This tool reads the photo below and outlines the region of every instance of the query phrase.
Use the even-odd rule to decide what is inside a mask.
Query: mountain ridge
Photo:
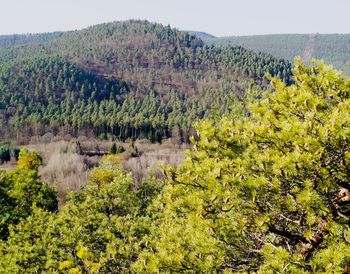
[[[296,56],[301,56],[306,63],[310,63],[313,58],[318,59],[323,59],[326,63],[331,64],[337,69],[350,76],[350,33],[332,33],[328,34],[312,33],[261,34],[257,35],[247,35],[227,36],[217,37],[209,33],[201,31],[181,31],[197,37],[209,45],[222,45],[241,46],[245,48],[250,49],[258,53],[261,52],[269,53],[277,58],[282,58],[293,62]],[[37,45],[52,41],[82,32],[103,26],[107,24],[118,24],[118,20],[110,23],[105,23],[92,26],[78,30],[62,32],[24,34],[4,35],[0,35],[0,51],[5,48],[5,50],[15,46]],[[135,22],[143,20],[129,20],[123,22]]]

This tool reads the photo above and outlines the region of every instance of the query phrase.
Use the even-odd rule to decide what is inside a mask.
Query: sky
[[[143,19],[164,24],[168,24],[181,30],[193,30],[207,32],[217,36],[287,33],[350,33],[350,0],[0,0],[0,34],[27,33],[35,33],[81,29],[95,24],[130,19]]]

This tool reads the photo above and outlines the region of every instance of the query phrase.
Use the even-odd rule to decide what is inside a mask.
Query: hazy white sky
[[[99,23],[130,19],[144,19],[165,24],[169,24],[182,30],[195,30],[208,32],[217,36],[277,33],[350,33],[350,0],[0,0],[0,34],[46,32],[79,29]]]

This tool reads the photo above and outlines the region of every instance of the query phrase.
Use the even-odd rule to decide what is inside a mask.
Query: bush
[[[16,160],[20,159],[19,158],[20,149],[18,148],[14,148],[13,151],[13,156],[15,159]]]
[[[2,163],[7,162],[11,160],[11,147],[9,145],[5,145],[1,147],[0,148],[0,163]]]
[[[125,150],[123,146],[122,145],[118,145],[116,151],[117,149],[117,154],[123,153]]]
[[[117,146],[115,142],[113,142],[110,148],[110,154],[116,154],[117,152]]]

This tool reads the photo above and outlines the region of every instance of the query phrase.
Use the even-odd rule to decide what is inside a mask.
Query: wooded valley
[[[0,273],[323,273],[350,273],[350,78],[323,62],[311,59],[305,64],[301,57],[290,60],[292,55],[276,54],[287,59],[233,45],[226,41],[208,42],[216,39],[204,33],[198,35],[139,19],[98,25],[77,31],[24,35],[0,35]],[[303,48],[304,35],[292,45]]]

